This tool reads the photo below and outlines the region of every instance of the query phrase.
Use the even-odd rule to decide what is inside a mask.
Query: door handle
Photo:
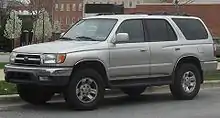
[[[147,52],[147,49],[140,49],[140,52]]]
[[[181,49],[179,48],[175,48],[175,51],[179,51]]]

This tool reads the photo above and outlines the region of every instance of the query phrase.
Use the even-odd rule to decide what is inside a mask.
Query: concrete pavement
[[[3,54],[1,55],[0,56],[0,62],[9,62],[9,56],[10,58],[9,54]]]
[[[209,89],[201,90],[198,96],[194,100],[184,101],[178,100],[174,100],[170,93],[168,92],[155,93],[145,94],[137,98],[133,99],[128,97],[124,95],[114,96],[107,96],[105,99],[103,105],[99,109],[91,111],[77,111],[69,110],[63,100],[59,100],[51,102],[44,106],[35,106],[27,104],[22,102],[10,103],[0,103],[0,118],[55,118],[53,117],[60,118],[220,118],[220,111],[219,113],[220,105],[220,88],[213,89]]]
[[[4,80],[4,73],[2,69],[0,69],[0,81]]]

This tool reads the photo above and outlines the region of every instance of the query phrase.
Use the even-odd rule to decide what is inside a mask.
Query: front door
[[[141,78],[145,78],[149,75],[150,69],[150,54],[149,45],[147,41],[146,43],[143,25],[143,20],[126,20],[120,25],[116,33],[128,33],[129,37],[129,41],[127,42],[118,42],[120,43],[110,45],[110,62],[109,75],[111,80],[132,79]]]

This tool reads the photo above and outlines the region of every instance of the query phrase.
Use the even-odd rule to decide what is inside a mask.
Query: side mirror
[[[128,33],[120,33],[116,34],[115,40],[111,43],[115,43],[113,44],[123,42],[128,42],[129,41],[129,37]]]

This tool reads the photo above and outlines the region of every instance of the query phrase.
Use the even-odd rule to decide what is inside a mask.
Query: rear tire
[[[22,85],[17,85],[17,90],[19,95],[21,99],[25,101],[34,105],[40,105],[44,104],[52,98],[54,94],[55,93],[51,91],[43,88],[41,87],[36,86]]]
[[[194,65],[189,63],[185,63],[181,65],[176,69],[175,76],[173,84],[170,85],[170,89],[172,94],[174,97],[175,98],[181,100],[190,100],[194,99],[197,95],[200,89],[201,79],[201,75],[199,69]]]
[[[146,87],[144,86],[140,86],[142,87],[131,87],[121,88],[121,89],[123,92],[131,97],[134,97],[139,96],[145,91]]]
[[[83,69],[78,71],[77,71],[73,74],[70,82],[68,87],[64,93],[64,96],[67,103],[70,107],[76,110],[92,110],[97,108],[103,99],[104,97],[104,88],[102,78],[100,74],[96,71],[92,69]]]

